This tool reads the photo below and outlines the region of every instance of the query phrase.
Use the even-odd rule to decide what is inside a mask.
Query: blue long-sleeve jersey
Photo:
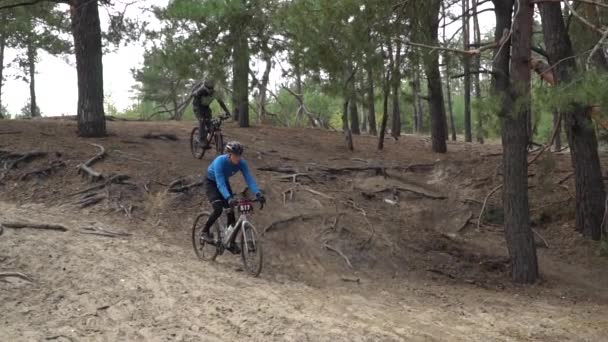
[[[229,200],[231,196],[227,186],[229,178],[241,170],[241,172],[251,192],[257,195],[260,191],[254,179],[250,173],[247,163],[244,159],[240,160],[239,164],[235,165],[230,162],[228,155],[225,154],[215,158],[208,168],[207,174],[207,178],[212,181],[215,182],[224,199]]]

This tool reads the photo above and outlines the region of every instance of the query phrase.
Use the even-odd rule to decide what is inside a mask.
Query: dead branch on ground
[[[480,228],[483,217],[484,212],[487,205],[487,203],[489,199],[496,191],[500,190],[503,186],[502,184],[498,186],[497,186],[488,193],[485,198],[477,221],[477,230],[481,229]]]
[[[469,214],[466,219],[461,226],[461,227],[458,228],[456,232],[461,232],[470,222],[473,216],[473,213],[472,210]]]
[[[165,141],[177,141],[178,139],[177,135],[173,133],[148,133],[142,136],[143,139],[155,139]]]
[[[79,174],[82,174],[89,177],[93,181],[99,180],[103,178],[103,175],[99,172],[93,170],[92,165],[98,161],[102,160],[106,157],[106,153],[105,149],[102,145],[96,144],[90,144],[90,145],[98,148],[99,152],[94,156],[82,164],[78,165],[77,169]]]
[[[324,248],[326,249],[334,252],[341,256],[345,261],[349,268],[353,269],[353,267],[349,259],[343,252],[336,248],[332,246],[327,243],[324,243]]]
[[[0,131],[0,135],[14,135],[24,133],[21,131]]]
[[[45,152],[35,151],[24,153],[18,153],[2,150],[0,150],[0,162],[2,162],[4,170],[10,170],[17,167],[19,163],[24,162],[29,162],[35,159],[44,157],[48,154]]]
[[[78,233],[92,235],[96,235],[115,238],[116,237],[128,237],[132,235],[133,234],[128,233],[111,231],[103,228],[95,227],[83,227]]]
[[[34,281],[31,277],[23,273],[19,272],[0,272],[0,278],[4,278],[11,277],[19,278],[28,282],[33,283]],[[6,282],[6,280],[2,280],[5,282]]]
[[[50,224],[30,222],[2,222],[0,225],[4,227],[4,228],[19,229],[27,228],[45,230],[51,230],[64,232],[68,230],[65,226],[56,224]]]
[[[38,169],[28,172],[25,173],[20,176],[19,180],[22,181],[34,176],[39,178],[46,177],[57,171],[58,169],[65,168],[66,166],[65,162],[61,161],[53,161],[49,166],[39,169]]]
[[[269,231],[276,228],[277,226],[290,223],[297,220],[305,220],[314,218],[328,214],[325,212],[320,212],[318,213],[313,213],[303,214],[297,215],[283,219],[278,220],[273,222],[264,228],[262,235],[263,233],[263,235],[267,233]]]

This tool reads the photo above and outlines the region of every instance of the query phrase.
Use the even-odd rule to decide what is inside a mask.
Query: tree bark
[[[28,67],[29,80],[30,102],[30,117],[36,117],[40,116],[37,104],[35,85],[36,73],[36,62],[37,52],[32,40],[33,37],[28,37],[27,47]]]
[[[394,138],[397,139],[401,136],[401,119],[399,101],[399,97],[401,81],[401,74],[400,70],[401,60],[401,51],[402,45],[401,41],[397,41],[396,46],[394,58],[394,62],[392,76],[392,118],[391,133]]]
[[[450,54],[446,52],[443,57],[444,57],[445,67],[446,86],[448,109],[449,121],[452,137],[452,141],[456,141],[456,134],[452,103],[451,89],[450,68]],[[446,27],[447,17],[445,9],[445,4],[443,1],[441,5],[442,6],[443,26],[442,31],[443,41],[445,42],[447,38],[446,35]]]
[[[77,112],[78,124],[78,134],[83,137],[101,137],[106,135],[106,126],[103,102],[104,97],[103,86],[103,75],[101,31],[97,0],[74,0],[71,9],[71,18],[77,67],[78,89],[78,108]]]
[[[478,0],[472,0],[473,11],[474,33],[476,47],[481,45],[481,35],[478,16],[477,10],[478,4]],[[479,105],[478,105],[476,111],[477,116],[477,120],[476,139],[478,143],[483,144],[484,143],[483,120],[483,114]],[[478,103],[481,101],[482,94],[481,93],[481,82],[480,78],[481,76],[479,72],[476,72],[474,78],[475,97]],[[481,57],[479,53],[474,57],[475,71],[481,71]]]
[[[0,36],[0,119],[4,119],[7,114],[3,112],[2,99],[2,90],[4,82],[3,74],[4,70],[4,54],[6,42],[6,38],[4,34],[3,34],[1,35]]]
[[[263,123],[266,118],[267,91],[271,69],[272,69],[272,56],[270,51],[265,51],[264,58],[265,63],[266,63],[264,72],[259,87],[259,111],[260,119]]]
[[[383,93],[383,114],[381,122],[379,138],[378,143],[378,150],[383,150],[385,134],[388,120],[388,100],[390,93],[390,89],[389,85],[390,79],[390,72],[387,71],[384,78]]]
[[[356,76],[354,74],[348,85],[350,96],[349,100],[350,126],[350,130],[351,134],[360,135],[361,132],[360,127],[359,115],[358,111],[357,100],[356,81],[355,83]],[[352,65],[348,68],[352,70]]]
[[[367,107],[368,111],[367,118],[369,129],[369,134],[376,136],[377,134],[377,127],[375,109],[375,104],[373,70],[372,55],[368,51],[367,62]],[[371,30],[368,30],[368,40],[371,35]]]
[[[438,153],[447,153],[447,128],[442,86],[441,79],[441,74],[439,68],[439,53],[435,51],[424,56],[425,71],[428,83],[428,91],[431,121],[431,129],[432,151]],[[439,22],[438,18],[440,11],[441,0],[428,0],[428,12],[423,15],[424,21],[421,26],[426,30],[427,44],[434,46],[438,45],[438,32]]]
[[[420,105],[420,98],[419,100],[421,88],[420,81],[420,71],[417,59],[416,61],[413,60],[414,67],[413,74],[412,86],[413,98],[413,133],[416,134],[420,133],[421,129],[421,119],[422,115]]]
[[[234,83],[235,88],[233,90],[235,96],[233,101],[238,113],[238,117],[239,127],[245,128],[250,126],[249,115],[249,103],[248,99],[249,85],[249,45],[246,31],[240,24],[236,30],[236,43],[233,50],[234,76]]]
[[[565,119],[565,128],[571,152],[571,159],[575,174],[576,196],[576,229],[586,237],[595,240],[601,239],[602,233],[602,222],[604,215],[605,192],[598,151],[598,145],[593,123],[587,105],[573,101],[567,108],[561,108]],[[562,85],[571,84],[577,69],[576,63],[572,57],[574,53],[571,42],[564,23],[559,3],[538,3],[541,16],[546,50],[549,57],[549,64],[555,65],[554,76],[557,83]]]
[[[538,266],[535,243],[529,220],[527,146],[528,142],[527,125],[527,102],[530,98],[530,75],[529,60],[530,56],[533,20],[533,7],[529,0],[519,0],[521,7],[515,13],[511,40],[496,48],[493,63],[493,93],[501,99],[500,116],[502,123],[503,163],[503,190],[504,228],[507,246],[511,260],[513,281],[520,283],[534,283],[538,277]],[[493,0],[496,16],[496,26],[495,41],[500,42],[506,30],[510,29],[513,0]],[[511,60],[509,65],[509,49],[511,53]]]
[[[463,55],[462,59],[464,75],[464,118],[465,140],[467,142],[472,142],[471,108],[471,80],[470,65],[471,63],[469,55]],[[469,50],[470,46],[469,39],[470,39],[469,26],[469,0],[462,0],[463,44],[464,50]]]
[[[561,146],[561,120],[559,120],[559,116],[560,116],[559,110],[555,109],[553,112],[553,127],[555,131],[556,129],[556,134],[554,142],[554,150],[556,151],[560,151],[562,147]]]

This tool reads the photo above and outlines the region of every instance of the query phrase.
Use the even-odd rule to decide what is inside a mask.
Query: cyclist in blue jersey
[[[211,242],[213,238],[210,233],[210,228],[221,215],[224,208],[233,208],[236,202],[228,179],[240,171],[244,178],[250,191],[255,194],[257,199],[264,203],[265,199],[250,172],[246,162],[242,157],[244,147],[238,142],[232,141],[227,143],[225,150],[226,154],[216,157],[213,162],[209,165],[206,178],[205,188],[208,199],[212,206],[213,210],[203,229],[203,235],[204,239]],[[229,225],[235,224],[236,220],[234,212],[229,212],[227,216]]]

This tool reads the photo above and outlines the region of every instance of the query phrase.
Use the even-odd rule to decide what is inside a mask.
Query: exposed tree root
[[[291,174],[295,174],[299,173],[295,169],[291,167],[272,166],[269,166],[265,167],[261,167],[256,169],[259,171],[271,172],[282,173]]]
[[[0,131],[0,135],[14,135],[24,133],[21,131]]]
[[[0,272],[0,279],[1,279],[5,282],[4,278],[12,277],[17,278],[19,278],[28,282],[33,283],[34,281],[31,277],[23,273],[19,272]]]
[[[496,191],[500,190],[503,186],[502,184],[498,186],[497,186],[488,193],[485,198],[483,202],[477,222],[477,229],[479,230],[481,225],[486,206],[489,199]]]
[[[173,133],[148,133],[142,136],[143,139],[154,139],[166,141],[177,141],[178,139],[177,135]]]
[[[10,170],[17,167],[19,163],[24,162],[29,162],[35,159],[44,157],[48,154],[45,152],[35,151],[24,153],[16,153],[4,150],[0,150],[0,161],[2,165],[5,170]]]
[[[185,179],[183,178],[178,178],[170,183],[168,187],[167,192],[174,193],[180,193],[187,192],[192,189],[198,187],[200,187],[204,185],[204,181],[200,180],[187,184]]]
[[[116,237],[127,237],[133,235],[129,233],[119,232],[112,231],[97,227],[83,227],[78,233],[92,235],[96,235],[115,238]]]
[[[328,214],[325,212],[319,212],[317,213],[312,213],[297,215],[283,219],[278,220],[273,222],[264,228],[262,235],[263,234],[264,234],[280,225],[290,223],[297,220],[303,220],[310,219],[326,215]]]
[[[31,177],[37,177],[39,178],[46,177],[55,172],[59,169],[63,168],[67,167],[66,166],[65,162],[61,161],[53,161],[49,166],[22,174],[19,179],[21,181],[26,180]]]
[[[91,181],[96,181],[102,179],[103,175],[99,172],[92,169],[92,165],[98,161],[103,160],[106,156],[106,152],[104,147],[98,144],[89,144],[96,147],[101,150],[94,156],[82,164],[78,165],[78,173],[83,175],[88,176]]]
[[[353,269],[353,265],[351,263],[349,259],[343,252],[336,248],[332,246],[327,243],[324,243],[324,248],[326,249],[334,252],[341,256],[345,261],[349,268]]]
[[[27,228],[45,230],[49,230],[60,231],[64,232],[68,230],[65,226],[61,225],[53,224],[49,224],[29,222],[2,222],[0,225],[4,227],[4,228],[19,229]]]

